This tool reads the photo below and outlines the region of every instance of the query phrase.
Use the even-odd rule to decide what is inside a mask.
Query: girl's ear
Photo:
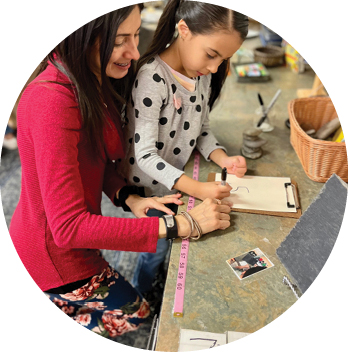
[[[180,38],[185,39],[190,35],[190,31],[189,28],[186,23],[182,18],[178,23],[177,27],[179,36]]]

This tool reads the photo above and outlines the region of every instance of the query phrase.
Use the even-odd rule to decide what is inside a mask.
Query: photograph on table
[[[228,264],[239,279],[242,280],[250,276],[265,270],[274,266],[274,265],[268,258],[258,247],[254,249],[239,255],[226,260],[227,264]]]

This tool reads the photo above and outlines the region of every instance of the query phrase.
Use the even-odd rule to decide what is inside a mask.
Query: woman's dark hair
[[[160,19],[151,44],[148,49],[138,62],[137,70],[152,57],[162,52],[166,49],[167,45],[172,43],[175,39],[174,37],[176,24],[182,19],[187,25],[193,35],[206,35],[219,30],[225,30],[236,31],[240,33],[241,43],[246,38],[248,31],[248,17],[235,11],[223,7],[202,2],[179,0],[169,0],[164,10]],[[209,106],[211,110],[218,97],[228,73],[229,65],[229,60],[223,62],[219,67],[217,72],[212,75],[212,92],[209,101]]]
[[[83,127],[92,146],[97,147],[94,149],[99,155],[100,149],[104,146],[103,131],[106,122],[105,103],[107,106],[109,115],[114,122],[116,126],[120,126],[119,119],[123,108],[125,104],[129,99],[132,85],[135,75],[134,62],[125,77],[121,79],[115,79],[107,77],[106,72],[107,65],[114,49],[116,34],[120,25],[130,14],[137,5],[141,11],[144,7],[142,3],[119,9],[101,16],[86,24],[71,34],[55,47],[43,62],[40,72],[47,66],[47,61],[49,61],[65,74],[66,74],[72,83],[71,85],[75,92],[82,118],[83,123]],[[101,85],[90,67],[90,58],[91,50],[99,38],[99,54],[101,69]]]

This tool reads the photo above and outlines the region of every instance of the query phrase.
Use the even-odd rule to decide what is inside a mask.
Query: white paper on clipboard
[[[296,213],[295,199],[292,187],[286,187],[286,184],[291,184],[291,179],[288,177],[274,177],[252,176],[244,176],[241,178],[228,174],[227,177],[226,182],[230,184],[232,188],[232,190],[229,197],[225,198],[233,203],[233,208],[276,212],[291,212]],[[221,181],[221,174],[217,173],[215,176],[215,181]],[[288,204],[292,205],[294,207],[288,207]]]

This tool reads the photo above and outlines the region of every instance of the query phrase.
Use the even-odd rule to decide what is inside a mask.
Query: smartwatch
[[[162,217],[164,220],[166,228],[166,240],[172,240],[179,237],[178,234],[178,230],[176,220],[174,216],[172,215],[166,215],[168,214],[162,216]]]

